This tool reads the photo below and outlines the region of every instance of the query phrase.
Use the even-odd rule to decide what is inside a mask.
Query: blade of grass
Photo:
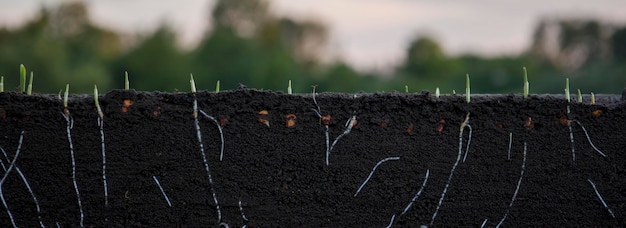
[[[568,102],[569,104],[570,100],[570,95],[569,82],[569,78],[566,78],[566,84],[565,93],[566,99]]]
[[[595,96],[593,92],[590,93],[591,101],[591,105],[595,105]]]
[[[527,75],[527,71],[526,67],[523,67],[524,75],[524,93],[523,97],[526,98],[528,98],[529,92],[529,84]]]
[[[33,77],[33,72],[31,72],[30,77],[29,83],[27,89],[27,95],[31,95],[32,93],[32,89],[33,79],[34,75]]]
[[[470,98],[471,100],[470,95],[471,97],[470,90],[470,81],[469,74],[466,74],[466,102],[469,103],[470,103]]]
[[[125,82],[124,86],[125,84],[124,88],[125,90],[129,90],[129,80],[128,73],[129,72],[125,71]]]
[[[22,63],[20,66],[20,92],[25,92],[26,88],[26,69],[24,65]]]
[[[218,93],[220,92],[220,81],[219,79],[216,83],[216,85],[215,92]]]
[[[292,82],[290,79],[288,82],[288,89],[287,90],[288,94],[292,94]]]

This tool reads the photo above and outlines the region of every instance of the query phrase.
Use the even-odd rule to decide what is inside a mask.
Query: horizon
[[[380,1],[369,0],[365,1],[349,0],[343,1],[321,0],[315,1],[309,0],[296,2],[285,0],[270,1],[271,10],[278,15],[303,20],[311,20],[320,21],[328,27],[329,33],[328,49],[333,50],[324,57],[343,60],[360,71],[383,71],[388,70],[400,64],[404,58],[406,48],[413,38],[424,35],[434,37],[441,45],[447,55],[457,55],[470,54],[486,57],[520,54],[530,46],[533,32],[539,21],[546,18],[572,18],[595,19],[605,23],[620,25],[626,24],[626,14],[621,13],[619,9],[626,8],[626,3],[614,0],[579,1],[565,5],[556,0],[513,2],[502,3],[490,0],[482,0],[470,3],[453,0],[440,2],[434,1],[408,1],[402,0]],[[195,46],[210,28],[209,14],[214,1],[196,0],[188,0],[183,4],[172,2],[153,2],[145,0],[121,1],[86,1],[92,22],[110,29],[132,35],[149,33],[164,23],[170,26],[177,34],[181,46],[187,49]],[[34,18],[42,6],[53,7],[65,1],[59,0],[0,1],[0,27],[14,28]],[[152,10],[142,9],[148,5]]]

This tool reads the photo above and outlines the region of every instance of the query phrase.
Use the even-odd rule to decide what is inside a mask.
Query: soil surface
[[[309,94],[290,95],[281,93],[242,89],[222,92],[176,93],[143,92],[116,90],[99,97],[103,112],[108,200],[106,207],[102,173],[102,145],[98,116],[92,96],[78,95],[70,96],[68,108],[73,124],[70,131],[75,160],[75,173],[86,227],[217,227],[220,223],[234,227],[340,227],[406,227],[434,226],[493,227],[500,223],[507,227],[626,227],[626,101],[618,96],[598,96],[602,104],[569,103],[561,96],[541,95],[524,99],[519,95],[475,96],[468,105],[462,95],[436,97],[426,92],[419,94],[394,93],[352,94],[320,93],[315,97],[321,116],[331,115],[330,121],[320,119],[313,97]],[[82,218],[72,178],[72,159],[62,101],[55,95],[25,95],[14,93],[0,93],[0,145],[8,153],[9,159],[0,155],[4,166],[11,171],[0,188],[17,227],[40,227],[38,215],[45,226],[78,227]],[[199,112],[200,144],[192,105],[197,97],[198,109],[215,118],[216,123]],[[0,208],[0,227],[12,227],[6,206]],[[466,156],[470,127],[464,128],[460,145],[460,128],[468,113],[471,129],[471,142]],[[41,208],[39,213],[32,197],[18,172],[17,167],[27,180]],[[378,166],[360,192],[355,194],[380,160],[390,158]],[[9,168],[18,148],[22,130],[23,140],[14,168]],[[224,142],[223,160],[220,156],[221,141],[218,124],[222,127]],[[349,132],[337,140],[326,163],[327,148],[344,132]],[[156,177],[171,203],[171,208],[155,181]],[[351,131],[346,131],[346,124],[354,116]],[[407,211],[403,212],[419,191],[418,197]],[[203,149],[206,155],[207,167],[203,161]],[[572,154],[572,137],[575,150]],[[602,156],[594,146],[607,156]]]

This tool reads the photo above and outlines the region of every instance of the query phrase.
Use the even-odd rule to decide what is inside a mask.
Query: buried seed
[[[294,114],[289,114],[285,116],[286,121],[285,122],[286,127],[290,128],[295,126],[296,122],[296,115]]]

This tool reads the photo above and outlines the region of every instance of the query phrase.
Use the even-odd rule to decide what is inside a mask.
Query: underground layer
[[[519,95],[497,95],[476,97],[468,104],[463,96],[444,96],[437,98],[427,93],[417,94],[394,93],[349,95],[341,94],[293,95],[244,89],[215,93],[201,92],[196,94],[123,91],[112,91],[100,97],[101,118],[91,96],[70,96],[68,108],[54,95],[25,95],[14,93],[0,93],[0,139],[2,167],[0,226],[122,227],[201,227],[223,225],[235,227],[418,227],[422,225],[487,227],[504,226],[612,227],[626,225],[626,157],[622,151],[626,146],[626,107],[624,100],[610,96],[601,104],[569,103],[561,96],[531,96],[525,100]]]

